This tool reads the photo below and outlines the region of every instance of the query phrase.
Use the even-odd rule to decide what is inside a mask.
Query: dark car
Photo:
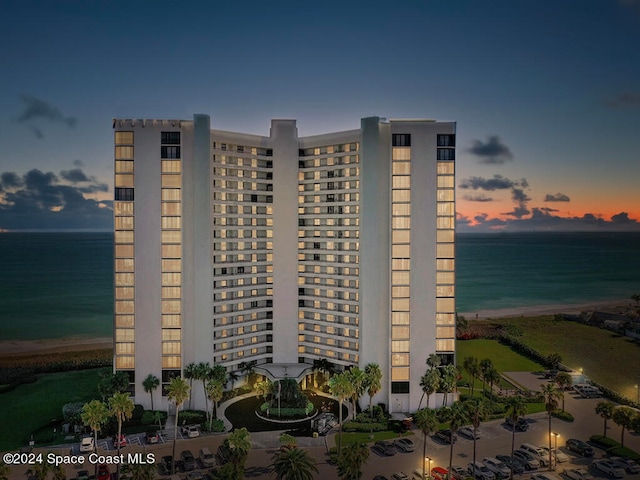
[[[189,450],[185,450],[181,452],[181,459],[185,471],[190,471],[195,469],[196,467],[196,463],[195,458],[191,451]]]
[[[377,476],[373,477],[373,480],[388,480],[387,477],[386,477],[382,475],[375,475]]]
[[[374,452],[378,453],[379,455],[388,456],[392,456],[396,454],[396,449],[393,443],[385,441],[377,441],[372,448]]]
[[[566,448],[569,450],[579,454],[580,455],[586,457],[592,457],[594,454],[592,447],[585,442],[578,439],[571,438],[566,441]]]
[[[515,426],[513,421],[510,417],[506,417],[505,420],[506,425],[512,428],[515,428],[516,431],[520,431],[523,432],[528,430],[529,426],[529,425],[526,419],[521,417],[515,422]]]
[[[79,470],[76,476],[76,480],[89,480],[89,474],[88,470]]]
[[[395,447],[399,450],[403,451],[404,452],[413,452],[415,448],[415,446],[412,440],[408,438],[400,438],[395,441]]]
[[[513,472],[515,474],[519,474],[524,473],[525,469],[524,465],[518,460],[507,455],[496,455],[495,458],[506,464]]]
[[[173,457],[170,455],[166,455],[168,456],[163,456],[161,460],[161,464],[166,474],[168,474],[168,475],[172,473],[173,463]]]
[[[452,434],[451,430],[447,429],[443,429],[436,432],[436,437],[443,441],[444,442],[449,444],[454,443],[456,443],[457,439],[457,435],[454,433]]]

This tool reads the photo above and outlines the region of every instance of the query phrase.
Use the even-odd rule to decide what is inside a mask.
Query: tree
[[[458,373],[457,367],[453,364],[448,364],[441,368],[441,375],[440,388],[444,393],[444,406],[447,406],[448,400],[448,394],[454,392],[456,385],[457,381]]]
[[[196,364],[192,362],[187,365],[184,369],[184,377],[189,380],[189,410],[191,410],[192,405],[192,401],[193,381],[196,377],[197,373]]]
[[[483,395],[485,392],[485,387],[487,379],[487,375],[490,370],[494,368],[493,364],[491,359],[487,358],[486,358],[481,361],[480,360],[479,366],[482,379],[482,387]]]
[[[231,458],[230,460],[233,465],[236,474],[236,478],[243,478],[245,464],[248,453],[251,448],[250,434],[245,427],[235,430],[227,437],[228,445],[231,451]]]
[[[279,440],[281,447],[289,447],[289,448],[297,446],[297,442],[296,438],[292,435],[285,433],[281,433],[279,439]]]
[[[35,464],[29,468],[26,472],[27,477],[30,479],[32,478],[36,480],[46,480],[49,473],[52,469],[53,465],[46,461],[44,461]]]
[[[637,306],[640,306],[640,294],[632,294],[629,298],[635,301]]]
[[[428,407],[417,411],[413,417],[414,422],[421,431],[423,435],[423,443],[422,466],[423,472],[426,472],[426,447],[427,443],[426,440],[428,435],[435,430],[439,422],[436,415],[435,411],[430,409]]]
[[[237,374],[233,372],[227,373],[225,367],[219,364],[211,366],[209,371],[208,378],[210,380],[218,381],[224,387],[229,379],[233,377],[233,381],[235,381],[239,378]]]
[[[456,401],[448,411],[449,430],[450,429],[452,438],[450,444],[449,469],[450,473],[452,470],[453,450],[455,442],[452,440],[458,430],[469,421],[469,417],[468,412],[465,408],[462,403]]]
[[[603,418],[604,422],[604,426],[603,435],[606,439],[607,435],[607,421],[612,418],[616,405],[609,401],[601,401],[596,405],[595,410],[596,413]]]
[[[549,367],[550,368],[556,370],[558,369],[560,364],[562,361],[562,356],[558,353],[552,353],[546,357],[546,362]]]
[[[323,377],[330,377],[335,371],[333,364],[323,357],[322,359],[314,359],[313,364],[313,368],[314,372],[323,375],[322,382],[321,382],[318,374],[316,377],[316,382],[319,387],[323,382],[324,384],[325,378]]]
[[[468,322],[467,320],[464,316],[460,315],[456,315],[456,334],[458,338],[467,331],[468,327]]]
[[[421,378],[420,382],[420,386],[423,393],[420,400],[419,404],[418,409],[420,409],[422,401],[425,395],[427,396],[427,407],[429,407],[430,401],[430,395],[436,392],[440,385],[441,381],[441,374],[439,369],[434,368],[428,370]]]
[[[108,407],[102,402],[98,400],[92,400],[92,401],[84,404],[81,418],[84,425],[88,426],[93,430],[94,436],[94,452],[97,447],[97,436],[102,426],[108,421],[110,414]],[[97,478],[97,464],[94,465],[94,474]]]
[[[145,392],[150,394],[151,400],[151,410],[154,410],[153,401],[153,392],[158,388],[160,384],[160,380],[152,374],[149,374],[142,383]]]
[[[338,447],[338,454],[341,454],[342,432],[342,406],[345,399],[349,398],[352,394],[352,385],[351,385],[348,372],[343,372],[333,376],[329,382],[329,390],[332,395],[338,398],[339,404],[339,421],[340,427]]]
[[[351,396],[353,408],[353,412],[352,413],[354,421],[357,410],[357,403],[359,399],[365,391],[365,384],[366,376],[364,371],[359,368],[360,367],[355,366],[348,370],[348,377],[352,385]]]
[[[338,474],[342,480],[358,480],[363,476],[362,467],[369,457],[369,449],[367,445],[363,443],[355,443],[355,442],[345,446],[338,458]]]
[[[519,396],[514,396],[508,398],[506,402],[506,416],[511,420],[512,424],[512,431],[511,454],[512,458],[515,447],[515,426],[519,418],[525,415],[527,411],[527,406],[523,397]],[[513,480],[513,469],[511,469],[510,475],[510,479]]]
[[[256,383],[255,388],[256,394],[261,397],[266,401],[267,396],[272,392],[273,386],[272,382],[267,379]]]
[[[495,384],[499,384],[502,378],[500,374],[497,369],[492,367],[486,373],[486,379],[489,384],[490,388],[489,392],[493,395],[493,388]]]
[[[479,363],[477,358],[470,356],[463,359],[463,368],[469,375],[471,379],[471,387],[470,394],[473,398],[474,393],[475,381],[480,373],[480,368]]]
[[[123,464],[123,473],[127,474],[131,480],[153,480],[155,477],[157,472],[157,468],[155,464],[151,463],[150,464],[144,463],[135,463],[131,464]]]
[[[481,422],[486,420],[489,415],[489,409],[485,398],[471,397],[463,403],[473,427],[474,436],[473,441],[473,459],[474,465],[476,460],[476,438],[477,428],[480,426]]]
[[[310,456],[307,451],[294,446],[292,447],[281,447],[271,456],[272,463],[269,467],[278,480],[313,480],[313,474],[319,472],[316,463],[315,459]]]
[[[434,353],[431,353],[426,360],[426,363],[429,369],[434,369],[438,368],[441,364],[441,357]]]
[[[222,399],[224,390],[222,384],[217,380],[210,380],[206,385],[206,391],[207,397],[211,400],[212,404],[212,411],[209,416],[209,429],[211,432],[212,426],[212,422],[214,414],[217,416],[218,402]]]
[[[114,393],[113,395],[109,400],[109,408],[110,414],[116,418],[118,425],[117,439],[120,440],[122,433],[122,424],[127,420],[131,418],[134,407],[134,403],[129,397],[128,393]],[[121,441],[118,441],[117,454],[119,458],[120,455]],[[120,465],[118,462],[117,467],[117,474],[116,478],[120,478]]]
[[[116,373],[106,372],[101,375],[97,387],[98,391],[102,398],[103,403],[104,402],[115,393],[121,393],[127,391],[129,384],[129,377],[127,373],[122,371]]]
[[[9,480],[10,470],[10,469],[9,465],[5,463],[1,458],[0,460],[0,480]]]
[[[53,475],[53,479],[51,480],[65,480],[67,479],[66,472],[63,466],[61,465],[53,465],[52,467]]]
[[[573,379],[569,373],[565,372],[558,372],[555,378],[555,382],[561,394],[562,407],[562,411],[565,412],[565,390],[569,387],[573,385]]]
[[[617,425],[621,427],[621,437],[620,442],[622,447],[624,447],[624,436],[625,430],[631,426],[633,419],[635,415],[635,411],[631,408],[627,406],[617,406],[614,410],[612,418]]]
[[[372,401],[374,396],[379,392],[382,387],[381,381],[382,379],[382,373],[380,368],[378,364],[374,363],[370,363],[366,365],[364,370],[365,374],[365,381],[364,385],[369,397],[369,408],[371,416],[371,421],[373,424],[373,408]]]
[[[229,381],[231,384],[231,390],[233,390],[235,385],[235,382],[239,379],[239,375],[234,371],[232,371],[227,374],[228,383]]]
[[[200,381],[202,384],[205,401],[205,411],[209,412],[208,403],[208,398],[206,390],[206,381],[210,378],[211,374],[211,367],[209,363],[201,362],[196,365],[195,375],[195,379]],[[226,377],[226,371],[225,373],[225,379]]]
[[[176,407],[175,415],[174,434],[172,458],[172,475],[175,475],[175,466],[176,446],[178,430],[178,414],[180,408],[187,398],[190,398],[190,387],[187,383],[186,380],[180,377],[173,377],[170,382],[167,389],[167,397],[169,401],[174,403]]]
[[[548,414],[548,435],[549,457],[549,469],[552,469],[553,462],[552,461],[552,433],[551,429],[552,413],[557,410],[559,401],[562,394],[558,390],[555,385],[551,383],[541,385],[541,390],[544,400],[546,410]]]

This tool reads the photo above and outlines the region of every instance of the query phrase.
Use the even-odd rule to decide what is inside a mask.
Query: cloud
[[[479,158],[479,163],[486,164],[503,164],[509,161],[513,160],[513,155],[508,146],[503,143],[497,135],[492,135],[487,137],[487,141],[483,142],[480,140],[474,140],[468,151]]]
[[[512,188],[514,184],[513,181],[500,175],[494,175],[493,178],[486,179],[482,177],[471,177],[462,181],[459,185],[460,188],[467,189],[492,191]]]
[[[546,194],[544,201],[547,202],[570,202],[570,198],[566,195],[561,193],[557,193],[554,195],[550,194]]]
[[[59,174],[32,169],[22,176],[14,172],[5,172],[0,174],[3,190],[0,194],[0,228],[15,230],[36,229],[52,229],[56,230],[71,229],[110,229],[112,224],[112,202],[105,202],[85,197],[83,193],[103,192],[108,190],[107,186],[81,171],[64,171]]]
[[[21,95],[21,99],[25,105],[23,111],[15,120],[20,123],[29,123],[42,119],[47,120],[53,123],[63,123],[70,127],[75,127],[78,118],[69,116],[65,117],[59,109],[46,101],[29,95]],[[28,129],[39,139],[44,138],[44,133],[42,129],[31,124]]]
[[[84,163],[80,160],[79,159],[75,159],[73,162],[73,165],[77,167],[84,167]]]
[[[475,202],[489,202],[493,201],[493,198],[487,196],[482,193],[481,193],[477,195],[464,195],[463,198],[465,200]]]
[[[608,107],[617,109],[626,108],[634,109],[635,108],[640,108],[640,94],[632,92],[626,92],[617,95],[605,101],[605,105]]]
[[[638,221],[629,218],[629,216],[627,212],[620,212],[620,213],[612,216],[611,218],[611,222],[615,224],[621,225],[625,225],[638,224]]]

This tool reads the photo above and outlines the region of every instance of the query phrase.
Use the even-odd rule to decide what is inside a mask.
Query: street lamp
[[[431,478],[430,473],[431,469],[431,465],[432,459],[429,457],[425,457],[425,459],[428,463],[428,468],[426,472],[423,472],[424,475],[426,479],[430,479]]]
[[[554,437],[554,450],[552,458],[553,463],[553,467],[554,471],[557,463],[557,456],[556,458],[557,452],[557,444],[558,438],[560,434],[556,432],[551,432]]]
[[[637,391],[637,402],[640,406],[640,385],[636,384],[635,387]]]

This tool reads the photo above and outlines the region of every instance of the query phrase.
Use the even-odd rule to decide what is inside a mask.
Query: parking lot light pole
[[[640,385],[638,384],[636,384],[635,387],[637,391],[637,404],[640,405]]]
[[[557,464],[557,441],[560,434],[556,432],[552,432],[552,434],[554,437],[554,455],[552,456],[553,464],[554,471]]]
[[[429,457],[425,457],[425,459],[428,463],[427,472],[423,472],[423,476],[424,474],[426,479],[430,479],[431,477],[430,473],[431,471],[431,465],[432,459]]]

